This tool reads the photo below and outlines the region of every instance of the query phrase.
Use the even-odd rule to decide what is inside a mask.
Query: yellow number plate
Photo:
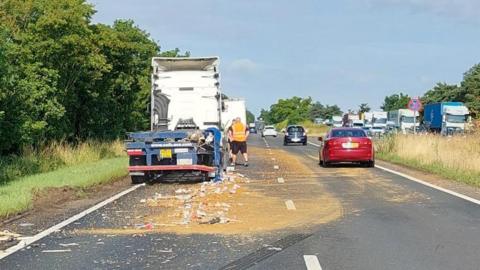
[[[160,154],[161,158],[172,158],[172,150],[170,149],[160,149]]]

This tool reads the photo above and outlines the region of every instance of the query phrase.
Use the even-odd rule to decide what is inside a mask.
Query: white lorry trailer
[[[222,126],[224,129],[230,127],[232,123],[232,120],[238,117],[240,117],[241,121],[244,125],[247,125],[246,114],[246,106],[245,101],[244,99],[236,98],[230,98],[223,100],[222,122]]]
[[[406,133],[410,131],[413,131],[414,127],[418,127],[419,126],[418,115],[417,113],[417,119],[413,118],[415,117],[414,111],[413,111],[409,109],[399,109],[397,110],[389,111],[388,114],[388,121],[392,121],[395,125],[395,127],[404,133]]]

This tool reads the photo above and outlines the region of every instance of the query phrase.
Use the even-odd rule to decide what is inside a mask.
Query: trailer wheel
[[[131,183],[135,185],[136,184],[141,184],[145,182],[145,177],[143,176],[131,176]]]

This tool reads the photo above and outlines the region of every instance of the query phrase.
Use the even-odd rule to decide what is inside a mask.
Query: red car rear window
[[[366,135],[364,131],[360,129],[354,129],[350,130],[333,130],[331,133],[331,137],[366,137]]]

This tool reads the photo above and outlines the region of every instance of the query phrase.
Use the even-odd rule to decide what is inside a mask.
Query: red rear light
[[[128,155],[131,156],[139,156],[144,155],[143,150],[141,149],[128,149],[127,152]]]

